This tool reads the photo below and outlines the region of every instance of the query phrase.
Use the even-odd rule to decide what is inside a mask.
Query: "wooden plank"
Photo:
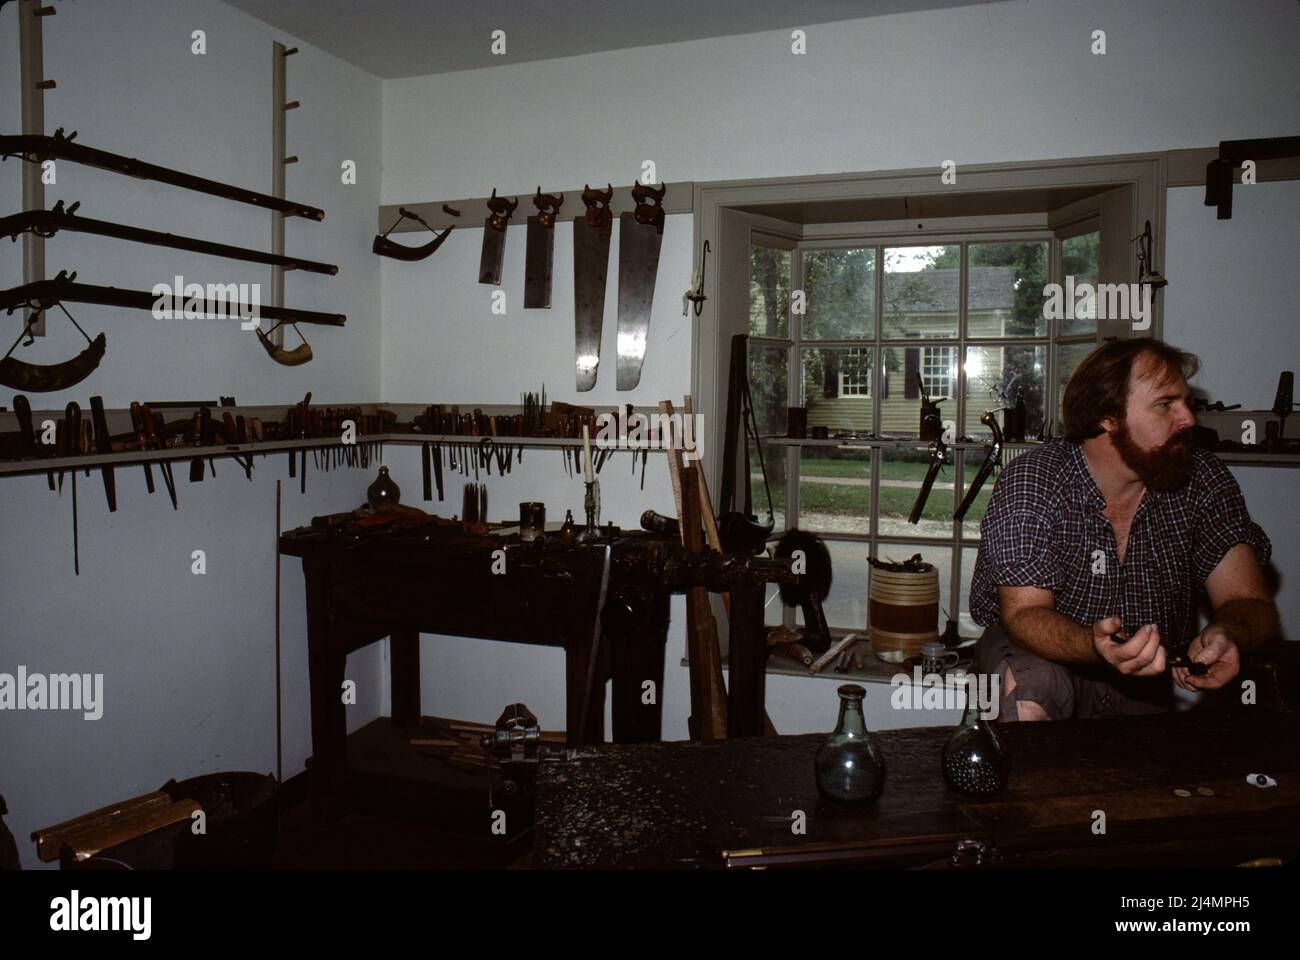
[[[946,857],[958,839],[991,839],[1006,849],[1056,849],[1081,855],[1098,852],[1107,840],[1091,833],[1092,810],[1105,809],[1110,834],[1135,850],[1139,841],[1175,845],[1194,862],[1218,862],[1207,853],[1197,860],[1203,839],[1222,825],[1226,836],[1268,838],[1281,815],[1300,823],[1300,760],[1292,746],[1300,732],[1300,716],[1252,706],[1233,711],[1201,708],[1188,713],[1114,719],[998,724],[997,731],[1012,756],[1011,780],[1004,793],[987,801],[964,797],[946,789],[938,758],[952,727],[913,728],[875,732],[887,766],[884,792],[871,808],[841,806],[819,798],[812,760],[825,735],[749,738],[697,744],[613,745],[539,769],[536,847],[540,866],[694,867],[723,865],[722,851],[789,851],[795,853],[849,851],[852,859],[919,865]],[[792,840],[789,820],[794,810],[806,811],[808,833]],[[1269,774],[1279,785],[1264,790],[1246,782],[1247,773]],[[827,689],[826,729],[834,722],[834,695]]]
[[[489,196],[454,200],[431,200],[382,205],[379,209],[377,227],[380,234],[391,229],[391,233],[424,232],[426,226],[407,218],[395,227],[403,207],[417,214],[434,230],[443,230],[452,226],[481,229],[489,212],[486,206]],[[667,188],[661,205],[667,214],[693,213],[694,181],[680,181],[661,184]],[[585,216],[586,208],[582,200],[582,187],[559,192],[543,187],[543,193],[562,196],[563,200],[556,221],[569,221]],[[537,212],[531,201],[534,191],[514,194],[498,189],[498,195],[518,200],[519,205],[512,216],[511,225],[520,226],[525,225],[527,217]],[[614,188],[614,197],[609,206],[615,220],[624,212],[632,213],[636,204],[631,199],[631,184]],[[459,218],[442,210],[444,204],[460,212]],[[605,184],[592,183],[592,187],[604,188]]]
[[[1219,147],[1210,147],[1167,151],[1167,187],[1205,186],[1206,165],[1219,156]],[[1256,178],[1258,182],[1294,180],[1300,179],[1300,157],[1257,161]],[[1233,172],[1234,182],[1240,186],[1241,167],[1236,167]]]

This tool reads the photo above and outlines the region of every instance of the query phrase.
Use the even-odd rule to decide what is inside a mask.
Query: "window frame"
[[[1155,262],[1164,263],[1166,154],[1152,153],[963,166],[959,186],[943,185],[931,168],[694,184],[695,247],[711,242],[717,267],[706,280],[707,305],[692,322],[695,347],[692,386],[697,411],[706,414],[708,438],[704,464],[713,484],[720,478],[722,427],[724,421],[727,345],[733,334],[747,332],[748,258],[750,231],[763,231],[795,239],[801,246],[860,246],[864,234],[901,245],[936,244],[947,238],[1004,240],[997,234],[1036,228],[1050,235],[1049,281],[1059,282],[1060,232],[1090,216],[1103,220],[1102,244],[1110,252],[1099,259],[1100,282],[1137,282],[1137,256],[1129,241],[1149,218],[1156,236]],[[1087,187],[1087,197],[1067,206],[1019,207],[1047,212],[996,217],[925,218],[921,211],[929,195],[961,193],[973,201],[986,191],[1046,190]],[[815,219],[807,215],[808,205],[860,201],[892,203],[905,220],[805,224],[776,218],[774,214]],[[872,535],[827,533],[827,541],[901,539],[879,537],[877,488],[882,449],[899,446],[923,447],[921,443],[876,439],[851,445],[872,452]],[[950,547],[954,551],[946,608],[960,611],[962,551],[978,547],[978,540],[962,537],[955,528],[953,537],[907,539],[911,542]],[[797,496],[799,470],[788,468],[801,449],[836,441],[766,441],[772,459],[784,448],[787,458],[786,500]],[[1137,333],[1124,328],[1099,329],[1096,333],[1060,339],[1060,344],[1117,336],[1162,335],[1163,298],[1157,297],[1150,329]],[[1044,337],[995,339],[990,345],[1045,344],[1049,377],[1056,377],[1058,332],[1050,323]],[[929,345],[961,348],[993,338],[971,339],[960,329],[958,337],[908,342],[908,346]],[[793,404],[802,363],[791,362],[786,392]],[[960,456],[956,466],[954,505],[968,478]],[[958,389],[954,414],[958,423],[965,420],[965,389]],[[814,342],[818,347],[856,347],[866,345],[862,340]],[[885,354],[879,350],[874,362],[875,385],[879,394]],[[791,290],[803,288],[799,265],[793,265]],[[875,404],[872,418],[877,438],[880,403]],[[787,523],[798,514],[787,502]],[[958,383],[965,385],[964,361]],[[877,306],[877,337],[881,315]]]

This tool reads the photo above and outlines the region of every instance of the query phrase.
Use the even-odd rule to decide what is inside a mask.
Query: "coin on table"
[[[1210,797],[1215,796],[1215,792],[1213,789],[1205,787],[1198,787],[1196,792],[1201,796]]]
[[[1192,796],[1192,793],[1188,790],[1181,788],[1174,788],[1173,793],[1177,796],[1187,798]]]

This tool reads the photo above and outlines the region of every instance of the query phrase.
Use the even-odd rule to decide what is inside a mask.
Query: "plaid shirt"
[[[1033,586],[1053,592],[1055,609],[1076,622],[1089,625],[1108,616],[1121,616],[1127,633],[1149,623],[1156,624],[1165,647],[1180,653],[1198,632],[1195,604],[1206,580],[1229,549],[1240,542],[1252,545],[1262,566],[1269,559],[1272,545],[1262,529],[1251,520],[1237,481],[1214,455],[1197,448],[1192,477],[1180,490],[1161,492],[1147,488],[1132,522],[1123,565],[1119,561],[1113,529],[1104,514],[1106,503],[1088,468],[1081,446],[1060,438],[1016,456],[999,476],[981,524],[981,540],[971,586],[971,616],[983,626],[999,620],[998,586]]]

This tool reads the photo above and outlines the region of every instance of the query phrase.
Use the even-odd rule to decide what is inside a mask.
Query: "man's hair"
[[[1102,421],[1109,417],[1121,422],[1125,419],[1126,406],[1136,360],[1143,355],[1151,356],[1154,365],[1150,374],[1163,380],[1178,375],[1189,380],[1199,368],[1199,360],[1195,355],[1153,338],[1134,338],[1111,342],[1101,346],[1086,357],[1071,376],[1065,388],[1062,405],[1064,437],[1077,443],[1104,433]]]

